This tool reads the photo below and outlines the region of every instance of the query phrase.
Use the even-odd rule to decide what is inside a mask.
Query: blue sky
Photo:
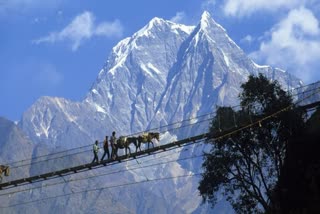
[[[154,17],[158,17],[189,25],[196,25],[203,11],[207,10],[217,22],[225,28],[232,39],[253,59],[260,64],[267,64],[284,69],[300,78],[306,83],[320,80],[320,36],[320,0],[201,0],[163,0],[159,1],[141,0],[119,0],[115,1],[109,0],[0,0],[0,116],[13,120],[19,120],[24,112],[41,96],[57,96],[76,101],[82,100],[96,78],[99,71],[102,67],[112,47],[124,38],[130,36],[144,26]]]

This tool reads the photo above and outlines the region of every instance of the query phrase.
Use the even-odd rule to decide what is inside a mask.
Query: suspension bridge
[[[168,143],[139,151],[126,155],[119,156],[115,159],[107,159],[102,161],[98,163],[89,163],[71,167],[68,167],[63,169],[41,174],[25,178],[18,179],[2,183],[0,183],[0,190],[4,190],[16,187],[44,181],[68,175],[82,172],[97,168],[102,166],[106,166],[119,163],[130,160],[136,159],[166,151],[170,149],[174,149],[182,146],[188,144],[196,144],[203,141],[207,139],[217,139],[229,136],[234,133],[247,128],[254,126],[279,114],[282,112],[290,110],[293,106],[289,106],[284,108],[269,115],[266,115],[254,121],[251,121],[245,124],[236,125],[232,128],[213,134],[205,133],[179,140]],[[320,106],[320,98],[311,102],[304,102],[312,96],[319,94],[320,86],[319,86],[307,91],[311,92],[298,101],[294,104],[301,104],[297,107],[304,110],[313,109]]]

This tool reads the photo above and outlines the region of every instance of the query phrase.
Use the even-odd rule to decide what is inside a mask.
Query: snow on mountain
[[[91,145],[95,139],[101,140],[113,131],[117,131],[117,136],[140,132],[147,129],[159,127],[213,112],[217,105],[223,105],[232,106],[238,104],[238,96],[240,92],[240,84],[247,80],[248,75],[262,73],[272,80],[278,80],[286,90],[302,85],[300,80],[286,72],[269,66],[260,66],[254,63],[228,35],[225,29],[213,20],[208,12],[204,12],[198,26],[186,26],[158,18],[152,19],[147,25],[131,36],[120,41],[112,50],[98,76],[85,98],[80,102],[75,102],[61,98],[43,97],[38,100],[24,113],[19,125],[30,137],[34,143],[44,143],[53,147],[74,148],[85,145]],[[197,192],[197,178],[187,178],[183,180],[167,182],[165,186],[144,186],[144,188],[151,190],[165,203],[174,202],[176,207],[180,207],[182,212],[204,212],[199,208],[201,200]],[[178,173],[191,173],[192,169],[198,171],[201,161],[191,162],[187,164],[178,162],[168,167],[160,167],[131,173],[131,179],[137,180],[145,176],[174,175]],[[208,121],[189,128],[166,132],[166,138],[162,129],[158,129],[162,134],[161,143],[167,143],[165,139],[182,138],[208,131]],[[194,148],[185,153],[177,152],[169,157],[173,160],[193,154]],[[140,206],[136,211],[149,212]],[[171,207],[167,212],[171,212],[175,209]]]

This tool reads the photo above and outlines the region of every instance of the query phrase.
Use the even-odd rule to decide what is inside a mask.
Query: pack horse
[[[120,136],[117,140],[115,145],[114,146],[115,152],[113,153],[116,157],[118,156],[117,153],[118,149],[125,149],[125,153],[127,157],[127,150],[129,150],[129,154],[131,154],[130,144],[134,144],[136,147],[136,152],[138,147],[138,142],[136,137],[128,137]]]
[[[2,177],[4,173],[5,176],[9,176],[10,172],[10,170],[9,166],[4,165],[0,165],[0,184],[2,181]]]
[[[148,145],[148,150],[149,148],[149,144],[152,144],[154,148],[153,138],[154,139],[156,139],[159,143],[160,137],[160,133],[156,132],[148,132],[150,133],[145,133],[139,136],[138,139],[138,147],[140,150],[141,152],[141,144],[143,143],[147,143]]]

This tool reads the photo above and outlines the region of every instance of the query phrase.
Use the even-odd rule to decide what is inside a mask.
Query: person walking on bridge
[[[108,136],[106,136],[104,142],[103,143],[104,153],[100,161],[100,162],[103,161],[104,158],[107,153],[108,156],[108,160],[110,157],[109,149],[108,146],[109,148]]]
[[[110,139],[110,143],[112,148],[111,157],[111,158],[115,159],[113,158],[117,157],[117,147],[116,142],[117,144],[116,140],[116,136],[115,136],[116,134],[114,130],[112,133],[112,135]]]
[[[96,140],[93,146],[94,159],[93,159],[92,163],[97,162],[95,163],[99,163],[98,153],[99,149],[98,144],[98,140]]]

